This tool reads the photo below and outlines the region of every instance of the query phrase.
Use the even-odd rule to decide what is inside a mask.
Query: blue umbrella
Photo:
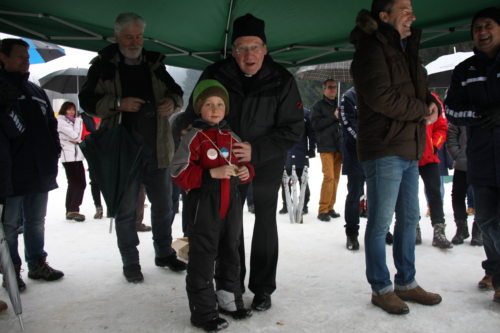
[[[29,46],[30,64],[38,64],[48,62],[52,60],[56,59],[65,55],[65,50],[61,47],[57,45],[51,43],[40,41],[24,38],[23,40],[27,42]]]

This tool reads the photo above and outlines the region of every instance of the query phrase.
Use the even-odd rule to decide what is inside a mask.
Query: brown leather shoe
[[[5,301],[0,300],[0,312],[2,312],[6,310],[8,308],[7,303],[3,302]]]
[[[147,232],[152,230],[152,227],[150,226],[144,225],[146,224],[140,223],[142,224],[137,224],[136,226],[136,230],[139,232]]]
[[[407,290],[395,290],[396,295],[398,295],[401,299],[405,301],[409,301],[417,303],[424,305],[435,305],[441,303],[442,299],[440,295],[435,293],[428,292],[419,286],[415,287],[415,288]]]
[[[69,212],[67,213],[66,214],[66,219],[69,220],[73,220],[77,222],[81,222],[85,221],[85,217],[84,215],[77,212]]]
[[[493,290],[492,277],[491,275],[486,274],[478,283],[478,288],[482,290]]]
[[[385,311],[391,314],[395,314],[400,315],[409,313],[409,309],[406,303],[401,299],[392,291],[387,293],[379,295],[372,294],[371,303],[381,308]]]

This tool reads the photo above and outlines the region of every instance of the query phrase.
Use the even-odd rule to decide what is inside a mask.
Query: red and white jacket
[[[418,165],[423,166],[432,163],[439,163],[440,161],[438,157],[437,152],[446,142],[447,138],[448,122],[445,116],[445,112],[440,112],[440,113],[436,121],[432,124],[426,126],[426,141],[423,153]],[[440,104],[441,110],[444,110],[443,104],[436,93],[432,92],[432,94]]]
[[[239,163],[232,150],[233,144],[241,141],[232,131],[225,126],[225,122],[221,122],[220,126],[211,126],[200,120],[196,120],[193,124],[194,127],[182,137],[180,145],[174,155],[171,165],[171,174],[174,182],[185,191],[200,188],[204,182],[204,177],[210,177],[208,170],[224,165],[231,164],[238,166],[245,166],[249,169],[250,177],[243,183],[250,183],[255,174],[253,166],[249,163]],[[222,219],[225,218],[230,202],[230,179],[213,179],[220,182],[220,201],[219,214]]]

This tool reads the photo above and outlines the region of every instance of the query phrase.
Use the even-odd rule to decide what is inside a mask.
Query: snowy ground
[[[484,257],[483,249],[465,244],[446,251],[431,247],[432,230],[429,218],[422,219],[423,244],[417,247],[417,279],[423,287],[443,295],[443,303],[432,308],[410,303],[410,314],[403,316],[390,316],[370,303],[370,288],[365,279],[363,243],[359,252],[350,252],[345,249],[344,221],[342,217],[330,223],[320,222],[315,218],[322,174],[320,162],[317,158],[312,160],[310,185],[312,192],[309,215],[304,216],[304,224],[290,224],[287,216],[278,215],[280,250],[276,291],[272,296],[273,306],[268,312],[254,314],[249,320],[238,322],[231,320],[227,332],[435,332],[459,332],[490,333],[500,331],[500,305],[492,301],[493,292],[479,291],[476,286],[483,274],[480,264]],[[137,285],[127,283],[122,274],[122,267],[116,243],[116,235],[108,233],[108,220],[92,220],[94,211],[90,191],[86,191],[82,213],[87,214],[87,221],[83,223],[69,222],[64,219],[65,176],[62,167],[59,179],[60,188],[50,193],[46,230],[46,247],[51,265],[65,272],[65,277],[59,282],[48,283],[28,279],[26,270],[22,273],[28,288],[22,295],[25,331],[37,333],[82,332],[201,332],[189,325],[189,312],[185,289],[185,273],[177,273],[155,267],[151,233],[141,233],[140,255],[145,282]],[[17,320],[10,309],[0,315],[0,333],[20,332]],[[449,182],[446,186],[445,209],[448,225],[447,235],[451,239],[455,230],[453,223],[450,197],[451,187]],[[343,175],[339,186],[337,210],[343,216],[346,180]],[[246,243],[250,244],[253,225],[253,215],[244,212]],[[174,237],[181,237],[180,221],[177,217],[174,226]],[[425,213],[426,206],[421,186],[421,213]],[[248,291],[244,296],[245,303],[249,305],[253,295]],[[0,298],[7,300],[7,293],[0,287]],[[390,259],[392,248],[388,246],[387,253]],[[366,220],[362,219],[362,235]],[[392,274],[394,269],[389,260]]]

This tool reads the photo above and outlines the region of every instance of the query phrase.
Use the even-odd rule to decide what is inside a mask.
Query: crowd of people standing
[[[312,107],[311,116],[304,112],[295,78],[268,54],[264,21],[248,13],[233,21],[231,56],[205,68],[184,112],[176,120],[175,132],[169,118],[183,108],[183,91],[163,66],[164,55],[143,49],[144,19],[135,13],[120,13],[113,24],[116,42],[101,50],[93,61],[79,95],[80,105],[86,114],[100,119],[100,131],[122,128],[133,135],[142,147],[137,169],[126,185],[115,215],[117,244],[121,257],[123,275],[129,283],[143,282],[138,247],[138,204],[143,206],[141,186],[150,202],[155,265],[178,273],[187,270],[186,285],[192,325],[213,332],[229,326],[220,313],[239,319],[251,318],[252,311],[268,311],[272,306],[271,296],[277,287],[278,240],[277,219],[279,191],[288,151],[300,147],[300,156],[315,157],[315,145],[320,156],[323,175],[317,219],[325,223],[341,216],[334,209],[342,162],[348,179],[348,195],[345,201],[346,249],[359,250],[359,200],[364,192],[368,198],[367,223],[364,239],[367,280],[372,290],[371,303],[387,312],[400,315],[410,313],[408,302],[431,306],[441,303],[441,295],[423,289],[416,280],[415,247],[418,243],[420,212],[418,193],[419,175],[423,178],[434,232],[432,246],[447,250],[469,238],[465,202],[466,185],[472,185],[475,201],[475,221],[472,232],[482,236],[487,257],[482,266],[486,272],[478,287],[495,290],[493,300],[500,303],[500,261],[499,176],[495,155],[500,117],[499,53],[500,49],[500,9],[492,7],[478,12],[472,19],[471,32],[476,54],[456,67],[444,104],[427,87],[426,74],[418,56],[420,30],[411,27],[416,18],[411,0],[373,0],[371,10],[361,10],[349,39],[355,48],[351,70],[355,85],[337,102],[337,83],[333,78],[323,82],[322,98]],[[2,219],[20,291],[27,289],[20,272],[22,263],[18,248],[18,230],[22,225],[29,279],[60,280],[65,274],[49,266],[46,261],[44,225],[49,191],[57,188],[58,159],[62,161],[67,176],[66,215],[67,220],[85,221],[80,211],[86,179],[80,142],[85,139],[83,122],[74,103],[64,103],[56,118],[44,90],[29,81],[28,45],[20,39],[3,39],[0,50],[0,88],[2,202],[5,206]],[[437,151],[447,145],[456,164],[452,195],[456,233],[451,242],[446,237]],[[185,193],[183,207],[184,231],[190,240],[190,259],[186,265],[172,248],[173,182]],[[255,217],[250,254],[248,285],[241,211],[251,182]],[[396,273],[392,282],[386,262],[386,239],[395,214],[393,257]],[[241,298],[247,287],[255,295],[249,308]],[[103,218],[102,203],[94,195],[95,218]],[[93,172],[93,164],[89,162],[92,193],[99,193]],[[0,312],[6,306],[0,301]]]

